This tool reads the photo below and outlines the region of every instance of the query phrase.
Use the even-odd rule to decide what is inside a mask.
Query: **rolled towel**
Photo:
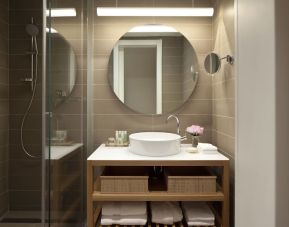
[[[109,216],[118,215],[142,215],[147,214],[147,209],[146,202],[107,202],[103,204],[102,209],[102,214],[105,215],[111,215]]]
[[[101,220],[101,225],[146,225],[147,221],[147,216],[146,214],[144,215],[106,215],[102,215]]]
[[[202,223],[200,222],[207,223],[214,223],[215,219],[215,217],[212,211],[209,207],[205,202],[182,202],[182,206],[184,211],[184,213],[187,223],[191,223],[195,222]]]
[[[151,202],[150,204],[151,209],[152,221],[154,223],[162,224],[166,224],[171,225],[177,222],[180,222],[183,218],[182,211],[178,203],[176,202]]]

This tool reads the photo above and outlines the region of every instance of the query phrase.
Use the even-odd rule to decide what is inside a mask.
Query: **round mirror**
[[[171,113],[183,105],[191,95],[195,88],[198,80],[198,63],[196,54],[194,49],[186,38],[172,27],[157,25],[145,25],[133,28],[122,36],[115,45],[110,56],[108,74],[111,87],[118,99],[128,107],[133,110],[139,113],[150,114],[158,114]]]
[[[77,63],[75,52],[66,39],[60,35],[54,28],[52,33],[47,33],[48,38],[51,43],[50,47],[51,59],[50,58],[51,70],[50,72],[51,76],[51,88],[50,86],[51,92],[52,102],[55,107],[67,99],[71,93],[76,83]]]
[[[205,60],[204,65],[206,72],[210,74],[214,74],[214,73],[218,72],[221,66],[221,61],[219,56],[215,53],[210,53],[210,54],[206,56]]]

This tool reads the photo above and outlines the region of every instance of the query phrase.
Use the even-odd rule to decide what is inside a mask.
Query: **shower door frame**
[[[46,146],[47,148],[46,139],[46,122],[47,118],[46,107],[46,19],[47,1],[43,0],[42,19],[43,19],[42,36],[42,67],[42,173],[41,204],[41,226],[43,227],[45,226],[46,212],[46,202],[45,198],[46,184]]]

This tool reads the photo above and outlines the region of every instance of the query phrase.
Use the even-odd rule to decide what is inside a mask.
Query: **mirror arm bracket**
[[[226,59],[226,62],[232,65],[234,64],[234,57],[230,55],[228,55],[222,58],[219,59],[222,60]]]

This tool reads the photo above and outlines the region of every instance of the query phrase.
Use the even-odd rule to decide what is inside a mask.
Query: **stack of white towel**
[[[102,208],[101,225],[146,225],[147,221],[147,209],[146,202],[107,202],[103,204]]]
[[[215,146],[209,143],[199,143],[198,146],[198,148],[201,152],[211,154],[212,152],[212,154],[217,152],[218,150],[219,149]]]
[[[182,202],[182,206],[184,211],[184,213],[188,226],[211,226],[215,225],[215,217],[212,211],[209,207],[205,202]]]
[[[155,223],[160,224],[171,225],[177,222],[183,221],[182,220],[183,218],[182,211],[178,203],[176,202],[151,202],[151,210],[152,222]]]

